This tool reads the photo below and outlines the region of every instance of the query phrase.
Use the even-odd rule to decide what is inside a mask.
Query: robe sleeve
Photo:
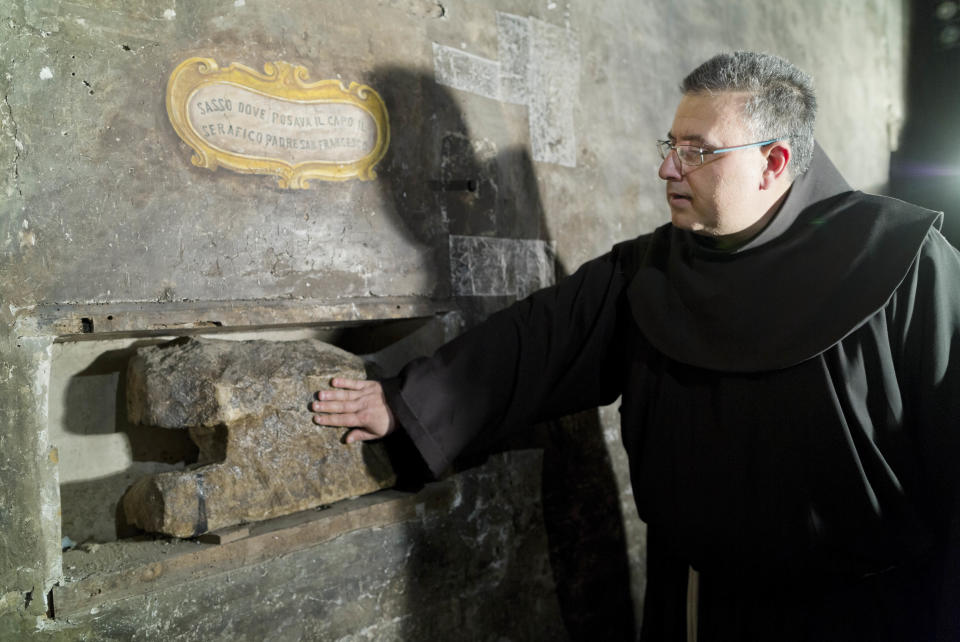
[[[619,370],[616,346],[618,326],[626,316],[622,314],[626,278],[616,250],[585,264],[573,275],[497,313],[444,346],[431,357],[412,361],[394,378],[382,381],[389,407],[434,476],[444,472],[464,450],[482,450],[510,432],[542,421],[613,401],[619,396],[624,377]]]
[[[936,579],[935,596],[938,624],[937,640],[960,640],[960,254],[935,230],[931,230],[921,249],[915,267],[898,290],[895,305],[899,308],[897,315],[903,322],[901,351],[906,365],[903,385],[908,389],[906,424],[914,432],[927,495],[924,499],[928,513],[937,524],[943,553],[942,576]]]

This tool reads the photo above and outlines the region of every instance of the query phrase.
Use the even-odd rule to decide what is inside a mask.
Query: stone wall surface
[[[4,428],[0,431],[0,480],[4,489],[0,496],[0,595],[9,599],[0,600],[0,616],[7,607],[24,605],[23,595],[29,594],[33,612],[43,612],[42,599],[34,599],[46,593],[61,574],[59,539],[59,491],[57,469],[57,452],[49,442],[47,427],[47,387],[49,379],[49,353],[52,341],[40,339],[12,339],[6,337],[5,351],[10,356],[3,360],[0,375],[0,393],[4,399],[0,406],[0,419]],[[38,428],[34,430],[22,430],[26,426]]]
[[[364,315],[362,301],[378,301],[375,316],[403,308],[395,299],[446,301],[455,296],[472,321],[549,280],[553,257],[560,276],[626,238],[668,221],[653,142],[669,129],[682,75],[717,50],[757,49],[785,55],[815,76],[821,101],[817,138],[855,188],[882,189],[903,114],[904,6],[899,0],[816,0],[804,1],[609,0],[601,3],[518,0],[220,0],[196,2],[0,0],[0,465],[0,620],[25,612],[36,627],[60,626],[45,616],[50,588],[62,580],[56,444],[49,440],[47,397],[52,342],[90,333],[103,340],[112,324],[129,332],[178,334],[178,328],[220,327],[227,312],[242,321],[251,306],[260,306],[252,326],[321,322],[309,311],[322,308],[355,321]],[[282,190],[274,177],[199,168],[171,126],[163,103],[168,75],[179,63],[195,55],[258,69],[275,60],[303,65],[312,78],[361,82],[380,92],[390,115],[391,143],[373,181],[315,182],[306,190]],[[579,490],[618,496],[624,513],[605,516],[628,534],[636,614],[643,594],[640,529],[621,457],[596,457],[603,481]],[[313,590],[338,595],[278,561],[269,572],[299,577],[281,602],[312,604]],[[471,547],[457,547],[449,558],[439,545],[423,558],[426,568],[455,575]],[[616,418],[606,411],[580,424],[615,451]],[[561,429],[549,442],[560,472],[579,444]],[[135,629],[138,615],[163,606],[149,597],[117,619]],[[403,618],[394,631],[366,637],[402,639],[420,627]],[[380,571],[375,563],[358,570],[355,583],[370,587]],[[467,576],[443,585],[458,596],[473,589]],[[230,600],[205,593],[196,602],[220,610]],[[107,626],[104,619],[90,617],[87,631]],[[186,625],[172,638],[190,639]]]
[[[4,203],[0,207],[2,298],[8,304],[353,297],[449,293],[446,261],[447,233],[556,241],[560,260],[570,267],[626,237],[665,221],[652,142],[669,127],[681,75],[721,48],[758,48],[789,56],[817,77],[823,108],[818,136],[856,186],[880,185],[901,106],[900,8],[887,0],[851,0],[788,5],[757,0],[729,3],[718,9],[700,0],[642,5],[613,1],[599,6],[515,1],[430,3],[373,1],[308,3],[301,0],[183,3],[108,2],[58,3],[35,0],[6,0],[1,10],[4,74],[0,77]],[[177,63],[197,55],[262,69],[264,62],[283,60],[307,67],[312,79],[332,78],[369,84],[384,96],[392,124],[392,145],[375,181],[316,182],[310,190],[280,190],[272,177],[197,168],[169,123],[163,100],[168,76]],[[496,80],[496,91],[484,89],[484,72]],[[451,184],[474,179],[474,192]],[[554,152],[530,152],[531,142]]]

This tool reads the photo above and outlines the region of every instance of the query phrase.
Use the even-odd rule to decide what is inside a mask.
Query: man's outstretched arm
[[[345,442],[351,443],[382,438],[396,430],[396,420],[386,401],[382,386],[378,381],[335,378],[331,383],[334,389],[317,392],[317,401],[311,402],[310,409],[316,413],[312,420],[319,425],[353,428],[346,435]]]
[[[501,311],[439,348],[432,357],[415,359],[394,376],[381,382],[334,380],[334,389],[321,392],[309,408],[318,414],[314,421],[321,425],[349,427],[348,441],[376,439],[394,433],[408,437],[393,443],[411,444],[433,476],[440,476],[464,452],[483,452],[513,431],[535,423],[613,401],[621,392],[625,364],[620,330],[630,321],[623,294],[629,280],[615,251],[585,264],[573,275]]]

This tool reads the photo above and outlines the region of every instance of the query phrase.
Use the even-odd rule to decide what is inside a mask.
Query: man
[[[940,215],[890,199],[853,192],[812,139],[816,105],[809,78],[786,61],[772,56],[742,52],[714,57],[688,75],[668,139],[659,143],[672,223],[617,247],[558,284],[515,304],[384,383],[338,380],[311,405],[318,424],[353,427],[347,441],[394,436],[410,441],[432,472],[439,475],[470,444],[553,417],[621,398],[622,434],[639,514],[648,525],[648,579],[642,639],[658,641],[701,640],[853,641],[960,640],[960,538],[957,455],[960,451],[960,255],[938,234]],[[692,595],[698,607],[688,619],[687,602]]]

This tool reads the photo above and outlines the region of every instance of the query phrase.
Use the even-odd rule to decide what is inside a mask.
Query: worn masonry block
[[[190,470],[156,474],[136,481],[122,498],[127,520],[141,529],[185,538],[236,524],[275,517],[389,487],[396,479],[381,444],[342,444],[340,431],[313,425],[308,405],[315,390],[328,389],[331,377],[365,378],[363,362],[356,356],[317,340],[279,342],[265,341],[232,341],[189,338],[139,349],[127,366],[127,411],[132,422],[188,431],[199,450],[198,466]]]

